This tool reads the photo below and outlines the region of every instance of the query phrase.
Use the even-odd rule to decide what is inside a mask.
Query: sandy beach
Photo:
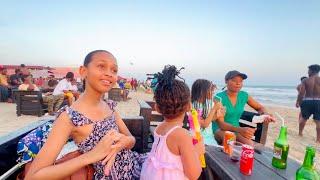
[[[269,112],[272,113],[277,112],[282,115],[285,119],[288,127],[288,139],[290,147],[289,154],[290,157],[295,159],[300,162],[303,162],[304,157],[305,153],[305,149],[307,145],[312,145],[317,148],[316,161],[316,167],[319,172],[320,170],[320,145],[315,143],[316,133],[315,129],[315,125],[312,120],[308,120],[307,124],[306,124],[303,137],[298,136],[298,109],[292,108],[281,107],[273,106],[266,106]],[[20,128],[32,122],[37,121],[40,119],[52,118],[53,117],[46,116],[40,117],[23,115],[19,117],[16,116],[16,104],[0,103],[0,137],[12,131]],[[129,100],[125,102],[119,102],[117,108],[122,116],[134,116],[139,114],[139,106],[137,100],[139,99],[148,100],[152,100],[153,96],[152,94],[147,94],[141,91],[136,92],[130,92],[129,96]],[[275,140],[278,136],[281,123],[281,121],[277,121],[276,123],[272,123],[269,125],[267,141],[266,146],[272,148]]]

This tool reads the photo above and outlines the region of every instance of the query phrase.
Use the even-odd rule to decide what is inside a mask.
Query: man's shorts
[[[303,100],[301,106],[301,114],[302,116],[305,120],[309,119],[311,115],[313,115],[313,119],[316,120],[320,120],[320,100]]]

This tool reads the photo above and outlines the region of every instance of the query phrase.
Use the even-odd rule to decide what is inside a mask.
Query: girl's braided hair
[[[155,89],[154,98],[161,114],[166,118],[171,119],[175,118],[179,116],[186,111],[189,105],[190,101],[190,91],[183,79],[179,76],[180,72],[183,68],[179,70],[173,65],[166,65],[162,72],[157,73],[153,75],[156,80],[152,85],[152,87],[156,87]],[[177,76],[183,81],[174,78]]]

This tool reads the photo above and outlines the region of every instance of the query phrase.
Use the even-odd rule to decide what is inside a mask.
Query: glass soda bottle
[[[319,174],[316,171],[314,167],[315,157],[315,155],[316,151],[314,147],[310,146],[309,145],[306,149],[306,151],[303,164],[296,172],[296,180],[320,180]]]
[[[289,149],[289,145],[287,139],[287,127],[285,126],[281,126],[281,128],[280,133],[278,138],[274,143],[274,148],[272,162],[272,166],[273,166],[280,169],[285,169],[287,166],[287,160]]]

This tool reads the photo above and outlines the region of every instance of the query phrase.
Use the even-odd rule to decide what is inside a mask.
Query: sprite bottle
[[[274,143],[274,148],[272,162],[272,166],[273,166],[280,169],[285,169],[287,166],[287,160],[289,149],[289,145],[287,139],[287,127],[285,126],[281,126],[281,128],[280,133],[278,138]]]
[[[310,146],[309,145],[306,149],[306,153],[304,159],[303,165],[297,170],[296,175],[296,180],[320,180],[319,174],[316,171],[314,167],[315,157],[315,155],[316,151],[314,147]]]

